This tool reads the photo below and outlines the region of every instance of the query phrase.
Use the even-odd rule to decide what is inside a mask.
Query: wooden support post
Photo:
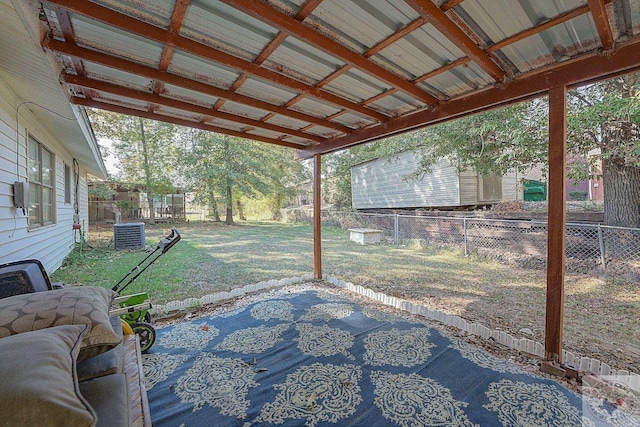
[[[321,196],[321,154],[316,154],[314,157],[313,182],[313,204],[314,208],[313,213],[313,231],[314,275],[315,279],[320,280],[322,279],[322,260],[321,237],[321,205],[322,201]]]
[[[566,213],[566,193],[565,180],[566,158],[566,86],[552,87],[549,91],[549,169],[548,192],[548,234],[547,267],[546,317],[545,338],[545,360],[558,363],[562,362],[562,343],[563,321],[564,290],[565,248]]]

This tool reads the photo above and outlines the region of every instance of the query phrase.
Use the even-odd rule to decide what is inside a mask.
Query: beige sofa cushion
[[[75,371],[76,359],[84,335],[88,328],[86,325],[65,325],[20,334],[0,339],[0,352],[2,359],[0,366],[0,423],[4,426],[94,426],[97,421],[96,413],[80,393]]]
[[[81,324],[88,325],[89,329],[82,342],[78,360],[82,360],[109,350],[121,342],[122,337],[115,333],[109,321],[108,311],[117,293],[105,288],[86,286],[81,286],[49,291],[17,295],[0,300],[0,337],[4,337],[54,326],[74,324]]]

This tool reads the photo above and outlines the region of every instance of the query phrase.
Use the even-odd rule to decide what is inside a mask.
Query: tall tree
[[[171,124],[102,111],[92,110],[90,116],[94,129],[99,137],[112,139],[115,155],[119,158],[121,168],[116,178],[134,185],[142,184],[147,195],[147,201],[149,206],[150,224],[155,222],[154,196],[174,191],[172,181],[176,156],[176,146],[174,142],[175,127]]]
[[[273,198],[278,209],[285,198],[292,197],[298,191],[300,179],[303,175],[301,165],[293,159],[293,151],[265,144],[224,135],[189,129],[183,129],[180,134],[182,163],[181,170],[188,186],[197,192],[198,201],[206,202],[215,208],[219,199],[223,202],[225,209],[225,223],[233,224],[234,207],[242,218],[242,197],[264,197]]]
[[[571,111],[568,136],[573,150],[588,159],[596,159],[588,154],[597,148],[601,153],[602,169],[603,179],[605,224],[615,226],[640,227],[640,74],[636,73],[623,76],[571,92]]]
[[[261,150],[262,161],[260,166],[262,177],[267,190],[259,193],[266,201],[273,220],[280,219],[280,209],[285,206],[287,202],[304,191],[302,184],[310,180],[310,170],[304,167],[302,163],[294,159],[294,151],[288,148],[268,145],[270,146],[263,146]]]

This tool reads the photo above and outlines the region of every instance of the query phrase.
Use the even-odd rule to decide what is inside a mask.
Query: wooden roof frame
[[[322,0],[307,0],[293,16],[262,2],[246,2],[235,0],[219,0],[232,7],[274,27],[278,32],[253,60],[248,61],[180,34],[190,4],[188,0],[176,0],[168,27],[164,29],[107,7],[81,0],[43,0],[54,9],[63,35],[63,40],[46,39],[44,46],[51,51],[71,57],[76,77],[86,77],[84,61],[93,62],[151,79],[154,85],[150,97],[125,86],[90,87],[87,80],[76,79],[67,73],[62,77],[63,81],[81,91],[81,96],[71,98],[74,103],[88,105],[93,96],[101,91],[122,96],[129,90],[133,99],[147,103],[145,116],[161,120],[175,120],[157,111],[160,106],[167,106],[202,115],[184,122],[202,128],[211,117],[237,123],[237,129],[226,129],[236,135],[257,140],[260,129],[277,133],[278,137],[261,137],[261,141],[299,149],[298,157],[305,158],[327,153],[439,122],[522,100],[545,93],[551,80],[556,84],[575,85],[585,81],[600,79],[638,68],[638,54],[634,52],[637,38],[616,45],[607,14],[607,5],[612,0],[594,0],[484,47],[454,12],[463,0],[447,0],[438,7],[430,0],[405,0],[419,16],[360,54],[302,23],[322,4]],[[499,50],[585,14],[591,14],[602,44],[602,50],[555,65],[514,76],[495,55]],[[411,79],[405,79],[371,61],[371,57],[429,23],[463,52],[464,56]],[[70,14],[78,14],[162,45],[162,54],[157,68],[77,45]],[[314,84],[305,83],[264,67],[264,63],[288,37],[294,37],[343,61],[344,65]],[[429,93],[417,85],[439,75],[474,62],[494,80],[494,84],[469,94],[449,99],[438,93]],[[176,49],[237,70],[239,75],[228,89],[216,87],[167,72]],[[370,98],[355,102],[323,89],[330,83],[352,69],[357,69],[389,84],[390,88]],[[298,94],[281,106],[239,94],[238,90],[251,77],[273,82]],[[403,93],[424,106],[415,111],[395,117],[387,115],[372,107],[376,102],[399,92]],[[219,99],[210,107],[162,99],[163,88],[167,83],[210,95]],[[317,99],[340,109],[337,113],[323,117],[302,113],[294,105],[307,98]],[[262,110],[265,115],[254,119],[221,111],[227,100]],[[339,117],[348,112],[369,118],[369,124],[354,127],[340,123]],[[290,128],[268,123],[277,116],[289,117],[309,124],[298,128]],[[120,111],[125,107],[132,113],[141,115],[143,111],[136,108],[99,101],[93,106]],[[331,130],[332,136],[319,136],[315,131],[318,127]],[[227,128],[217,126],[221,132]]]
[[[472,114],[548,94],[550,109],[549,146],[549,223],[545,353],[550,373],[562,360],[562,338],[565,229],[566,95],[568,88],[640,70],[640,35],[636,29],[627,34],[612,26],[612,0],[592,0],[515,32],[506,30],[501,40],[492,40],[464,9],[465,0],[403,0],[405,14],[414,16],[384,36],[358,50],[348,37],[340,40],[340,28],[322,28],[323,23],[313,18],[324,5],[322,0],[304,0],[297,11],[290,11],[277,0],[254,1],[218,0],[235,13],[256,20],[272,29],[274,34],[253,56],[224,50],[217,45],[185,36],[182,31],[188,20],[189,0],[176,0],[166,28],[96,2],[77,0],[42,0],[43,7],[53,11],[57,21],[57,35],[47,34],[42,47],[60,58],[68,58],[59,79],[69,90],[71,103],[237,136],[296,149],[298,158],[314,158],[314,276],[322,279],[320,202],[321,188],[321,156],[335,151]],[[548,52],[555,60],[522,72],[505,54],[505,49],[511,49],[535,36],[570,23],[598,36],[584,41],[590,47],[567,54]],[[74,19],[77,15],[162,46],[157,66],[94,46],[84,45],[74,30]],[[452,46],[463,55],[441,62],[421,73],[405,71],[413,65],[382,66],[379,58],[382,53],[418,31],[436,38],[444,51]],[[330,58],[335,68],[318,79],[297,77],[269,64],[269,60],[282,48],[290,37]],[[177,50],[225,69],[233,70],[237,75],[227,87],[170,71]],[[441,77],[472,66],[482,84],[466,91],[452,92],[429,83]],[[150,88],[133,87],[133,83],[104,80],[88,75],[88,62],[152,82]],[[278,103],[241,93],[250,80],[263,81],[292,96]],[[365,75],[372,79],[371,93],[338,93],[334,84],[349,74]],[[181,99],[164,94],[168,86],[195,92],[207,99],[216,99],[208,104],[198,99]],[[411,108],[389,112],[381,104],[390,97],[401,99]],[[332,113],[319,113],[301,108],[308,100],[324,106]],[[183,112],[185,117],[162,113],[164,107]],[[254,114],[227,110],[230,102]],[[348,9],[350,3],[344,2],[339,5]]]

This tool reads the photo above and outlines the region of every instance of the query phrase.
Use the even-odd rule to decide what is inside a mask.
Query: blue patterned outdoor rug
[[[603,419],[619,426],[640,425],[640,421],[606,405],[584,405],[581,397],[551,380],[540,378],[504,360],[499,359],[456,338],[446,336],[435,328],[412,318],[384,312],[323,288],[317,291],[305,286],[276,291],[228,312],[177,324],[159,329],[156,344],[143,360],[152,420],[154,426],[352,426],[517,426],[600,426]]]

